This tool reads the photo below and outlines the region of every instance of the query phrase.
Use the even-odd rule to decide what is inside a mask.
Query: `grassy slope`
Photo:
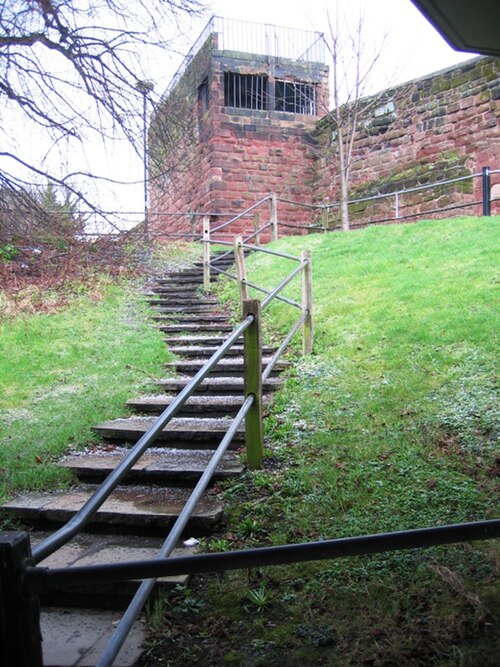
[[[276,247],[297,254],[306,247],[313,251],[316,344],[313,357],[298,360],[297,373],[274,403],[273,415],[267,419],[267,470],[247,475],[247,481],[229,484],[224,491],[230,509],[225,533],[207,543],[210,550],[302,541],[480,519],[499,515],[498,401],[495,386],[495,356],[498,344],[497,306],[499,218],[466,219],[372,228],[346,235],[339,233],[281,240]],[[158,654],[169,658],[169,651],[189,650],[194,664],[306,665],[497,665],[500,657],[498,566],[500,555],[497,541],[479,545],[463,545],[232,574],[211,583],[205,616],[195,615],[199,636],[172,641],[177,629],[170,626]],[[249,280],[272,288],[292,265],[261,255],[249,260]],[[297,315],[282,306],[273,309],[271,331],[285,330]],[[204,638],[221,625],[220,639],[208,640]],[[288,289],[288,296],[299,297],[300,286]],[[182,598],[175,601],[176,609],[187,607]],[[233,286],[227,286],[226,296],[234,296]]]
[[[124,415],[124,401],[144,387],[149,375],[161,375],[161,364],[165,359],[165,349],[159,333],[148,322],[146,312],[139,302],[138,296],[124,284],[104,287],[101,300],[94,301],[83,297],[55,313],[23,316],[0,323],[0,337],[2,353],[0,357],[0,484],[0,497],[19,489],[48,488],[69,482],[70,476],[56,467],[55,462],[68,446],[80,447],[95,440],[90,427],[101,420]]]

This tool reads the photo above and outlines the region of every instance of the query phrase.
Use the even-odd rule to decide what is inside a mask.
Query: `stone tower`
[[[314,172],[314,132],[316,121],[328,111],[328,69],[325,63],[323,34],[224,19],[214,16],[186,57],[155,111],[149,128],[150,226],[154,232],[187,233],[200,230],[200,217],[189,213],[210,215],[213,222],[223,221],[272,192],[285,199],[304,202],[311,202]],[[306,216],[296,207],[289,207],[288,216],[289,223],[298,223]],[[287,217],[286,204],[280,204],[281,215]]]

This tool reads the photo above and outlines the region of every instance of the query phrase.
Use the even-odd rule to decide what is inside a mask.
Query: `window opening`
[[[230,107],[260,110],[267,110],[268,88],[268,77],[264,75],[242,74],[227,72],[224,76],[224,105]]]
[[[282,111],[292,113],[311,115],[316,115],[316,89],[314,84],[277,80],[275,88],[275,107],[276,111]]]

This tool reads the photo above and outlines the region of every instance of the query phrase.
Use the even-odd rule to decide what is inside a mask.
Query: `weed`
[[[259,588],[254,589],[250,589],[247,594],[247,599],[251,604],[258,612],[262,612],[269,605],[271,601],[270,597],[264,586],[260,586]]]

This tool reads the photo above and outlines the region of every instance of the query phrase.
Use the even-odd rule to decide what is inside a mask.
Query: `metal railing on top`
[[[483,216],[491,216],[491,175],[500,174],[500,169],[492,169],[483,166],[482,171],[468,175],[434,182],[413,187],[394,190],[390,192],[377,194],[348,200],[347,205],[352,206],[388,200],[393,200],[392,209],[393,213],[390,217],[386,217],[375,220],[365,221],[361,224],[372,224],[393,221],[400,221],[432,214],[466,208],[479,205]],[[465,201],[432,209],[402,215],[404,196],[433,189],[473,180],[481,179],[481,200]],[[315,225],[308,225],[307,230],[329,231],[328,219],[328,213],[341,207],[341,201],[327,202],[315,204],[300,202],[284,197],[277,197],[279,202],[302,208],[318,211],[321,217],[322,223]],[[281,226],[292,228],[305,228],[298,225],[280,222]],[[415,207],[414,202],[407,207]]]
[[[215,35],[214,48],[220,50],[229,50],[308,62],[325,63],[325,44],[324,33],[255,22],[244,21],[236,19],[229,19],[214,15],[210,19],[190,49],[162,95],[162,99],[168,97],[200,50],[211,35]]]

